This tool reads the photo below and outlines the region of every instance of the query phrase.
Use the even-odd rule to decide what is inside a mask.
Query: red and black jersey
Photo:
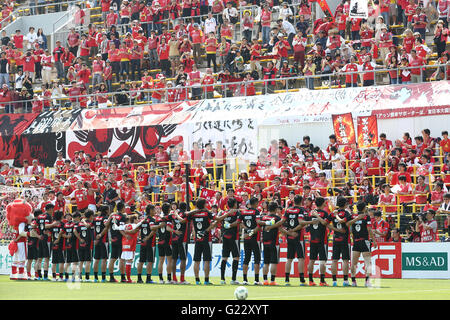
[[[106,226],[106,221],[109,219],[105,216],[100,215],[100,216],[95,217],[93,222],[94,228],[94,234],[95,238],[100,234],[102,233]],[[108,232],[105,232],[103,236],[99,240],[104,243],[108,242]]]
[[[367,241],[369,240],[369,236],[368,227],[372,227],[372,223],[370,218],[367,214],[363,219],[357,221],[352,225],[351,229],[353,236],[353,242],[360,241]],[[358,217],[358,213],[354,213],[353,215],[352,213],[352,219],[354,219]]]
[[[339,222],[336,218],[336,216],[345,221],[346,222],[352,220],[351,214],[347,211],[342,209],[338,209],[337,212],[333,212],[329,215],[328,220],[328,221],[332,223],[335,228],[345,230],[345,233],[335,232],[334,231],[333,239],[333,243],[349,243],[350,245],[350,234],[349,229],[346,224],[343,224]]]
[[[167,244],[171,245],[172,243],[172,233],[168,231],[167,230],[167,225],[172,226],[168,216],[157,216],[155,219],[155,224],[158,225],[166,222],[166,226],[159,228],[157,234],[158,232],[158,244],[160,245]]]
[[[41,235],[43,235],[43,241],[51,242],[51,238],[49,238],[46,232],[45,225],[45,224],[49,224],[52,222],[52,218],[48,213],[44,213],[40,215],[39,215],[36,220],[40,236]]]
[[[222,233],[223,239],[230,239],[239,240],[239,224],[234,227],[232,227],[227,229],[223,228]],[[239,211],[234,211],[229,214],[223,221],[231,224],[237,221],[238,221],[239,217],[240,216]]]
[[[174,233],[172,236],[172,242],[184,242],[182,243],[188,242],[189,238],[189,232],[188,223],[182,223],[176,218],[174,214],[172,214],[168,216],[173,226],[174,230],[181,232],[180,236]],[[186,217],[185,213],[181,212],[177,212],[179,216],[184,219]]]
[[[75,227],[75,223],[71,221],[64,224],[63,229],[64,234],[67,236],[72,236],[69,238],[64,238],[64,240],[63,249],[66,250],[70,249],[75,248],[77,239],[73,233]]]
[[[63,238],[62,235],[56,243],[55,242],[58,238],[60,233],[63,228],[63,224],[61,221],[57,221],[55,225],[50,229],[52,237],[52,249],[55,250],[62,249],[63,245]]]
[[[111,240],[112,244],[117,245],[121,245],[122,241],[122,235],[119,230],[115,230],[111,229],[110,232]],[[119,226],[125,225],[126,221],[126,215],[122,213],[117,212],[112,215],[112,219],[114,220],[115,219],[116,220],[116,224]]]
[[[211,232],[206,230],[210,226],[212,222],[214,217],[213,213],[207,210],[194,210],[191,214],[187,215],[187,219],[193,223],[194,230],[195,234],[195,242],[211,242],[212,240]]]
[[[262,233],[263,243],[264,245],[273,244],[278,245],[279,243],[279,239],[278,235],[279,233],[279,229],[277,228],[273,228],[269,230],[265,230],[265,226],[264,229]],[[269,214],[261,217],[261,221],[266,221],[275,220],[275,223],[279,222],[282,218],[275,214]]]
[[[82,223],[78,223],[75,227],[80,237],[85,242],[81,242],[81,241],[77,239],[77,249],[83,248],[87,248],[92,249],[93,247],[93,233],[92,226],[90,223],[86,223],[89,225],[86,225]]]
[[[309,230],[310,234],[310,243],[315,243],[326,244],[327,240],[328,233],[327,232],[327,227],[319,222],[318,224],[314,224],[310,226]],[[317,212],[323,220],[328,220],[328,214],[326,211],[318,209]],[[309,222],[310,221],[314,221],[318,219],[317,218],[311,215],[311,212],[308,217]]]
[[[289,230],[296,228],[299,224],[299,220],[304,220],[306,213],[304,209],[304,208],[298,206],[294,206],[286,209],[284,216],[285,220],[284,226]],[[302,229],[296,232],[300,235],[296,237],[288,236],[287,235],[287,239],[292,240],[299,239],[297,240],[303,241],[304,239],[304,229]]]
[[[238,220],[243,223],[244,227],[244,240],[248,240],[256,238],[257,241],[261,240],[260,239],[260,232],[254,233],[250,238],[248,235],[249,231],[247,230],[252,230],[256,228],[258,226],[257,223],[260,219],[261,215],[259,210],[252,208],[248,208],[250,209],[241,209],[239,215]]]

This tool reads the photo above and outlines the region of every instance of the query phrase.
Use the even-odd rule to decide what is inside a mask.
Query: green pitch
[[[64,300],[77,299],[95,299],[110,300],[139,299],[152,300],[156,299],[171,300],[206,300],[210,299],[221,300],[234,300],[234,291],[237,286],[227,285],[219,285],[220,279],[216,278],[211,279],[215,286],[141,284],[101,283],[74,283],[31,281],[10,281],[8,276],[0,276],[0,299],[60,299]],[[283,279],[277,279],[280,285],[276,287],[270,286],[247,286],[249,294],[248,300],[256,299],[267,300],[265,299],[287,300],[310,299],[316,300],[321,299],[347,299],[402,299],[406,300],[415,299],[450,299],[450,280],[386,279],[374,279],[375,288],[365,288],[363,279],[357,280],[359,287],[342,287],[342,279],[338,280],[339,287],[298,287],[298,279],[291,279],[292,287],[285,287]],[[187,281],[194,283],[194,279],[188,277]],[[331,279],[327,279],[328,284],[331,285]]]

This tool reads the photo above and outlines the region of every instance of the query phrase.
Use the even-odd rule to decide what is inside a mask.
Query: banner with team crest
[[[350,3],[350,8],[349,17],[352,18],[356,18],[367,19],[368,17],[368,0],[351,0]]]

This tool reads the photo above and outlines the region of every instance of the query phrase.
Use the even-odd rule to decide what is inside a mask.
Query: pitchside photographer
[[[416,226],[415,231],[420,233],[421,242],[433,242],[437,241],[437,223],[435,219],[435,211],[431,209],[423,213],[417,215],[416,222]]]

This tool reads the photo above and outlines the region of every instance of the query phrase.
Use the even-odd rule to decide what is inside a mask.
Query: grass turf
[[[234,300],[235,285],[219,285],[220,279],[212,278],[214,286],[196,285],[123,284],[119,283],[76,283],[29,281],[11,281],[8,276],[0,276],[0,296],[1,300],[14,299],[74,300],[78,299],[89,300],[122,300],[126,299],[135,300],[153,300],[157,299],[166,300]],[[336,300],[375,299],[400,300],[423,299],[439,299],[448,300],[450,296],[450,280],[391,279],[374,279],[375,288],[364,288],[364,279],[357,279],[358,287],[342,287],[342,279],[337,280],[339,287],[331,287],[331,279],[326,279],[330,287],[300,287],[298,279],[291,279],[292,286],[285,288],[283,279],[278,279],[280,285],[276,287],[272,286],[247,286],[249,294],[248,300],[256,299],[263,300],[269,299],[282,300],[316,299]],[[188,278],[187,281],[194,283],[194,279]],[[158,277],[153,277],[155,281]],[[315,279],[317,284],[319,279]]]

